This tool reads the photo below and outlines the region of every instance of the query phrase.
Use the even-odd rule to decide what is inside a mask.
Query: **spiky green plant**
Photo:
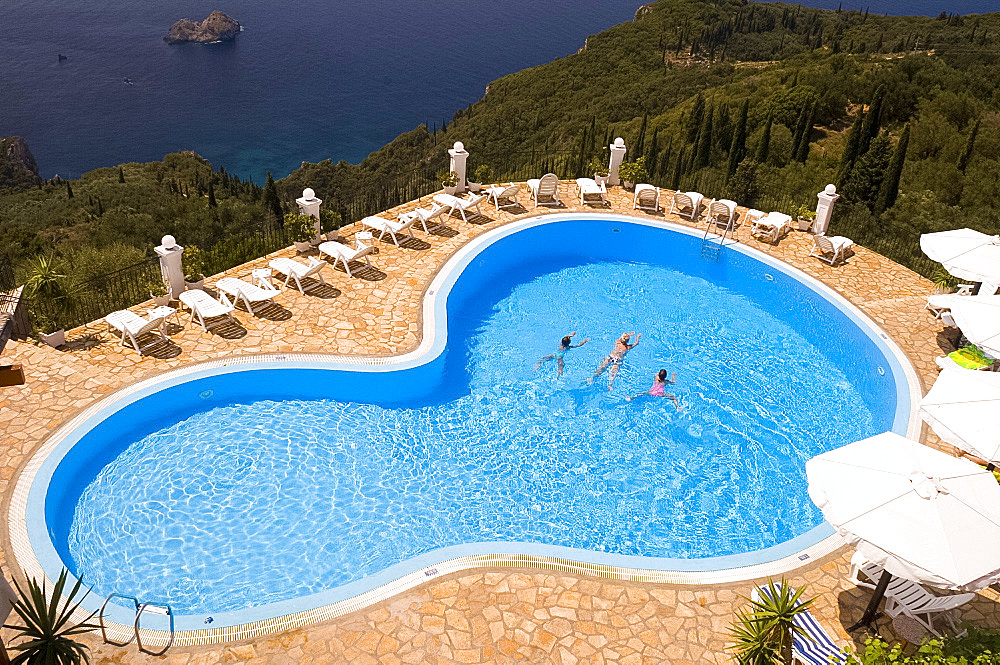
[[[758,599],[750,599],[750,610],[740,610],[730,632],[735,642],[731,647],[736,653],[738,662],[742,665],[791,665],[793,635],[806,635],[794,622],[795,617],[806,611],[813,601],[800,599],[805,587],[795,590],[783,578],[779,584],[769,581],[766,587],[762,587]]]
[[[11,648],[19,653],[11,660],[11,665],[77,665],[90,662],[88,648],[72,638],[98,627],[89,621],[94,617],[93,612],[80,623],[73,623],[71,619],[90,589],[78,601],[73,602],[83,585],[79,579],[61,603],[68,575],[65,568],[60,574],[49,596],[44,579],[40,586],[35,578],[28,580],[26,589],[22,589],[15,579],[14,583],[18,596],[12,607],[21,623],[3,626],[15,631],[15,640],[23,640]]]

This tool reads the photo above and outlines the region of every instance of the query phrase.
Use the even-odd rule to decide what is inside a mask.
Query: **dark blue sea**
[[[305,0],[291,4],[259,0],[206,2],[180,0],[158,3],[128,3],[103,0],[9,0],[3,5],[4,35],[0,42],[0,136],[19,135],[26,137],[44,176],[74,177],[89,169],[130,161],[152,161],[178,149],[193,149],[217,165],[261,183],[266,170],[282,177],[305,160],[359,160],[400,133],[425,122],[435,125],[482,96],[485,86],[497,77],[577,51],[587,36],[631,18],[640,0],[506,0],[367,1]],[[183,17],[201,20],[213,9],[225,11],[241,22],[246,30],[232,43],[167,46],[161,39],[173,22]],[[968,12],[987,11],[997,0],[911,0],[907,2],[845,0],[844,9],[867,7],[873,12],[938,14],[941,10]],[[811,0],[807,4],[835,9],[840,0]]]

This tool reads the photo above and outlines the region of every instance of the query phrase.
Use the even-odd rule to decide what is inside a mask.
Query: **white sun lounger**
[[[828,237],[821,235],[816,235],[814,238],[814,247],[809,256],[814,256],[832,266],[845,259],[845,252],[853,246],[853,241],[845,237],[839,236]]]
[[[972,296],[974,285],[970,284],[959,284],[956,292],[945,294],[933,294],[928,296],[925,308],[929,310],[934,314],[935,318],[942,318],[953,306],[956,300]],[[998,290],[1000,290],[1000,285],[988,282],[982,282],[979,290],[975,297],[995,295]]]
[[[253,304],[264,303],[276,304],[274,298],[280,291],[264,281],[259,285],[255,285],[238,278],[226,277],[216,281],[216,287],[220,290],[233,297],[234,301],[242,300],[250,313],[254,313]]]
[[[755,217],[752,222],[751,227],[751,234],[761,240],[776,244],[780,238],[791,229],[791,218],[789,215],[775,211],[769,212],[766,216],[758,211],[750,210],[747,214],[748,219]]]
[[[636,185],[633,203],[633,209],[640,209],[655,212],[659,212],[659,201],[660,189],[650,184],[643,183]]]
[[[382,240],[387,232],[391,237],[393,242],[398,248],[399,244],[397,235],[405,231],[411,238],[414,237],[412,231],[412,226],[419,218],[416,216],[409,216],[399,215],[399,221],[393,221],[377,216],[369,216],[361,220],[362,224],[378,234],[378,239]]]
[[[197,320],[206,332],[210,329],[229,321],[236,322],[232,315],[234,308],[225,293],[221,293],[218,300],[214,299],[207,292],[198,289],[181,292],[178,297],[181,303],[191,309],[191,322]],[[209,325],[208,319],[219,319]]]
[[[466,211],[474,207],[477,214],[481,214],[481,203],[486,197],[482,195],[471,195],[467,200],[450,194],[442,193],[434,196],[432,200],[440,205],[449,208],[448,214],[451,215],[457,210],[464,221],[468,222],[466,215]]]
[[[507,207],[513,207],[519,205],[515,199],[520,190],[520,186],[517,182],[506,186],[502,185],[493,185],[485,190],[486,196],[492,200],[497,210]],[[507,201],[501,205],[500,200]]]
[[[703,195],[697,192],[675,192],[672,201],[670,209],[667,214],[671,214],[675,212],[680,216],[685,217],[692,221],[696,219],[700,213],[701,204],[704,198]]]
[[[269,267],[279,273],[285,275],[283,286],[287,287],[290,281],[294,281],[299,291],[304,295],[307,290],[326,284],[320,270],[328,264],[310,257],[310,263],[307,265],[293,259],[284,257],[274,258],[269,263]],[[310,278],[317,281],[313,284],[309,285],[308,289],[303,286],[302,280]]]
[[[444,224],[444,219],[449,213],[449,207],[434,203],[430,209],[422,208],[418,208],[410,212],[401,214],[398,219],[404,222],[412,219],[420,221],[425,233],[431,233],[427,223],[434,221],[435,223],[432,228],[436,229]]]
[[[607,192],[606,186],[603,182],[599,185],[593,178],[577,178],[576,182],[579,192],[581,205],[588,203],[588,197],[590,197],[590,202],[594,202],[595,197],[600,203],[605,204],[606,202],[605,196]]]
[[[885,611],[891,618],[903,614],[914,619],[936,636],[943,637],[934,624],[934,615],[943,615],[957,636],[963,636],[967,631],[961,631],[951,615],[945,613],[964,605],[976,597],[976,593],[965,593],[946,596],[938,596],[929,592],[917,583],[894,575],[889,583],[885,593],[886,600]],[[866,560],[860,552],[856,552],[852,558],[850,579],[860,586],[874,589],[884,571],[882,567]]]
[[[562,205],[558,195],[558,186],[559,182],[558,178],[555,174],[549,173],[538,179],[529,179],[526,183],[534,199],[535,207],[542,205]]]
[[[338,262],[342,263],[349,277],[353,277],[349,264],[352,261],[357,261],[363,259],[368,266],[371,265],[368,256],[374,252],[375,247],[372,245],[367,245],[358,240],[355,248],[352,248],[347,245],[334,241],[328,241],[320,244],[318,250],[321,258],[324,254],[333,259],[333,264],[335,268]]]
[[[736,229],[739,220],[736,211],[737,204],[734,201],[725,199],[712,199],[708,206],[707,223],[721,229],[727,233]]]
[[[120,310],[105,316],[105,322],[120,333],[122,346],[126,346],[129,341],[140,355],[145,350],[168,340],[163,330],[168,314],[144,318],[129,310]],[[149,334],[156,334],[157,338],[146,344],[140,346],[139,339]]]

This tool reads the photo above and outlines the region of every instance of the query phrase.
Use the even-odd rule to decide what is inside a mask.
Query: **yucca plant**
[[[28,581],[26,590],[22,589],[15,579],[14,583],[18,596],[12,608],[20,620],[19,624],[3,626],[15,631],[15,640],[23,640],[11,648],[18,654],[11,661],[11,665],[77,665],[90,662],[87,647],[72,638],[98,627],[89,621],[94,617],[93,612],[80,623],[72,623],[71,618],[89,591],[85,592],[78,602],[74,600],[83,585],[79,579],[61,603],[68,574],[65,568],[60,574],[52,590],[51,597],[47,592],[44,580],[41,585],[33,578]]]
[[[770,580],[766,587],[762,587],[758,599],[750,599],[750,610],[740,610],[730,630],[734,643],[731,647],[741,665],[792,665],[792,643],[794,634],[805,635],[804,631],[793,623],[798,614],[805,613],[813,601],[800,599],[805,587],[795,590],[783,578],[779,585]]]

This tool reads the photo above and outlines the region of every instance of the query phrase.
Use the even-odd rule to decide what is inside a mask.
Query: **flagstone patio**
[[[588,663],[731,663],[725,649],[732,613],[749,593],[750,583],[709,586],[631,584],[528,568],[466,571],[440,578],[363,611],[273,637],[227,646],[172,649],[160,660],[137,653],[135,646],[115,648],[89,637],[95,662],[134,663],[158,660],[180,664],[236,663],[511,663],[515,662]],[[172,342],[143,357],[123,345],[98,322],[68,332],[69,344],[58,350],[31,342],[8,342],[3,360],[23,363],[27,384],[0,389],[0,428],[6,444],[0,449],[3,509],[7,511],[14,479],[30,455],[56,427],[95,400],[132,382],[188,363],[231,355],[292,351],[374,355],[397,354],[415,348],[421,332],[420,305],[426,285],[448,257],[470,239],[500,225],[529,216],[598,208],[576,206],[575,184],[562,183],[560,194],[567,206],[556,210],[532,209],[525,189],[518,198],[525,207],[498,211],[484,204],[484,214],[467,223],[453,217],[446,227],[430,235],[419,231],[399,248],[382,241],[372,266],[350,279],[343,270],[326,269],[327,286],[305,296],[290,288],[259,318],[239,311],[238,324],[208,334],[184,320],[168,329]],[[756,241],[743,226],[737,233],[738,240],[793,265],[833,287],[879,323],[906,352],[927,389],[938,372],[934,360],[950,342],[941,323],[922,310],[931,282],[860,246],[844,265],[833,268],[808,255],[813,243],[809,234],[794,232],[773,246]],[[847,582],[850,547],[791,572],[788,578],[817,598],[815,613],[823,625],[845,644],[854,642],[844,629],[860,616],[869,594]],[[1000,599],[994,590],[985,590],[959,614],[974,625],[1000,627]],[[616,187],[610,191],[608,211],[650,218],[650,214],[631,210],[631,194]],[[243,278],[275,256],[293,256],[291,248],[226,272]],[[0,562],[8,578],[20,574],[5,553]],[[412,201],[387,213],[390,217],[423,204]],[[4,519],[0,540],[4,553],[11,549]],[[927,443],[951,451],[924,428]],[[878,626],[892,637],[891,623],[883,619]],[[348,237],[359,229],[355,224],[341,232]],[[673,215],[670,222],[688,223]]]

